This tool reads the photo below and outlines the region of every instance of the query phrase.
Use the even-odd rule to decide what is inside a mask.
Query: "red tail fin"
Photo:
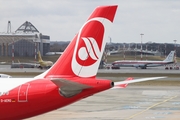
[[[72,77],[92,77],[96,76],[99,65],[105,46],[108,35],[109,28],[113,21],[117,7],[117,5],[113,5],[115,6],[101,6],[95,9],[88,19],[82,27],[79,32],[71,42],[62,55],[57,61],[51,68],[50,70],[43,74],[43,77]]]

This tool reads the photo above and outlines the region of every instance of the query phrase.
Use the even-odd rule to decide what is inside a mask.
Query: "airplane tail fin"
[[[169,62],[174,62],[175,60],[175,51],[171,51],[164,61]]]
[[[49,77],[53,78],[58,77],[86,77],[84,78],[91,77],[95,77],[97,73],[98,69],[105,46],[107,40],[109,35],[108,35],[110,27],[114,19],[115,13],[116,13],[117,5],[112,5],[114,6],[101,6],[96,8],[85,23],[81,28],[74,38],[70,43],[64,52],[54,65],[47,71],[42,75],[39,77],[45,77],[43,78]]]
[[[42,62],[43,61],[41,55],[40,51],[38,51],[38,62]]]
[[[19,59],[18,58],[18,63],[20,63]]]

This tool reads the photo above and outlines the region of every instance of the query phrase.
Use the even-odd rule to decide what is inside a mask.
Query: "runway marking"
[[[164,103],[173,99],[177,97],[178,96],[174,96],[172,97],[171,97],[165,100],[152,105],[152,106],[149,107],[144,110],[142,110],[142,111],[135,114],[125,119],[126,120],[131,119],[147,111],[152,108]]]

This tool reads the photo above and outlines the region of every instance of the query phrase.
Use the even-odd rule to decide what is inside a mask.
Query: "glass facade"
[[[43,43],[43,55],[44,55],[48,52],[50,51],[50,44],[48,43]]]
[[[6,53],[8,44],[2,43],[0,46],[0,56],[7,56],[7,51]]]

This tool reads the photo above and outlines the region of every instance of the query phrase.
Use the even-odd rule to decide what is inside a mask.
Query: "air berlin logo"
[[[72,60],[71,66],[73,71],[75,75],[82,77],[91,77],[95,75],[96,75],[99,65],[102,55],[105,46],[106,40],[105,42],[104,38],[107,37],[107,30],[111,24],[111,20],[110,22],[108,19],[100,17],[96,17],[96,18],[89,19],[82,27],[76,37],[76,41],[73,55]]]
[[[84,46],[80,47],[78,51],[78,53],[76,57],[78,63],[80,64],[84,64],[84,66],[88,66],[92,64],[98,60],[101,53],[101,52],[95,39],[91,37],[87,37],[86,39],[86,37],[82,37],[83,43],[84,41]],[[89,61],[85,63],[84,62],[85,60]]]

